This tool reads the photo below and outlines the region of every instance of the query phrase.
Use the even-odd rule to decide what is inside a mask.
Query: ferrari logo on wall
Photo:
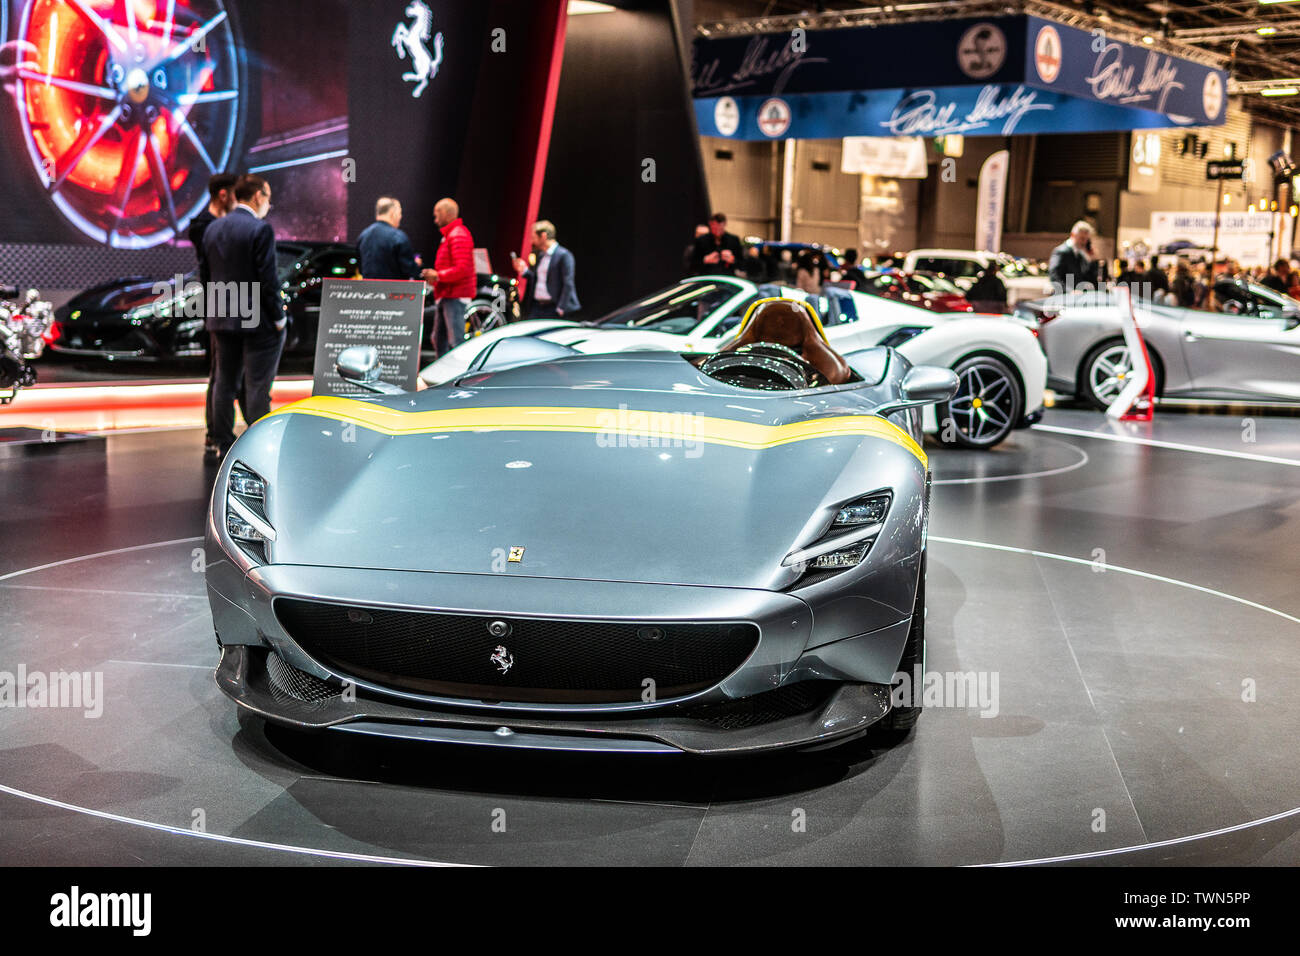
[[[402,80],[416,84],[412,92],[412,97],[419,98],[430,81],[436,76],[442,60],[444,38],[442,32],[432,35],[432,12],[425,0],[414,0],[405,9],[405,14],[413,19],[409,24],[401,23],[395,28],[391,42],[400,60],[410,58],[412,69],[402,75]],[[432,39],[433,53],[426,44]]]

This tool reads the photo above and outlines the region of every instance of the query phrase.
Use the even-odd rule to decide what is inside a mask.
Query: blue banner
[[[972,19],[716,38],[699,38],[693,42],[691,72],[694,98],[728,95],[776,95],[877,89],[884,87],[952,86],[973,83],[1017,83],[1025,81],[1026,20],[1024,16]]]
[[[1110,38],[1103,30],[1086,31],[1030,16],[1026,40],[1026,82],[1041,89],[1058,91],[1097,103],[1148,110],[1168,116],[1172,125],[1194,126],[1219,125],[1225,121],[1227,73],[1211,67]]]
[[[1179,125],[1163,114],[1134,108],[1110,106],[1016,83],[978,87],[950,87],[791,95],[778,97],[758,96],[724,97],[694,100],[700,134],[746,140],[836,138],[847,136],[878,136],[1011,135],[1163,128]]]
[[[1101,31],[1088,32],[1027,15],[697,39],[692,54],[692,82],[701,134],[741,139],[834,138],[851,135],[999,135],[1106,131],[1223,124],[1226,114],[1226,72],[1110,38]]]

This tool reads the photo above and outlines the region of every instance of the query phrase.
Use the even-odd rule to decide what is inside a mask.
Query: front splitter
[[[639,714],[590,712],[559,715],[414,706],[405,701],[387,700],[356,694],[354,701],[337,696],[317,701],[296,700],[272,684],[265,669],[266,652],[249,646],[225,646],[215,676],[218,687],[240,707],[274,723],[306,731],[333,731],[428,742],[578,752],[673,753],[703,755],[738,755],[827,745],[847,741],[864,733],[890,711],[890,687],[876,684],[844,682],[826,700],[808,712],[740,729],[726,729],[693,716],[686,705],[650,718]]]

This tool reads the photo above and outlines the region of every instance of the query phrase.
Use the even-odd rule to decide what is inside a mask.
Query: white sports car
[[[1034,332],[1014,317],[959,313],[940,313],[841,289],[833,289],[812,303],[822,317],[827,339],[842,354],[882,344],[896,348],[914,364],[953,368],[960,380],[960,390],[949,404],[925,408],[924,428],[944,442],[974,448],[993,448],[1015,428],[1025,427],[1041,417],[1048,364]],[[422,370],[420,376],[426,385],[438,385],[466,373],[478,358],[504,339],[525,336],[564,345],[586,354],[652,349],[682,352],[715,351],[732,335],[751,304],[770,295],[807,300],[807,294],[785,286],[759,286],[740,278],[718,276],[690,277],[592,322],[533,320],[512,323],[467,340]]]

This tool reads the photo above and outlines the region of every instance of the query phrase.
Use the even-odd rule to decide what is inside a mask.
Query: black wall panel
[[[616,12],[570,17],[549,159],[539,215],[556,223],[560,240],[576,257],[579,296],[588,319],[680,277],[682,250],[708,212],[697,134],[669,0],[659,0]],[[644,160],[654,160],[654,182],[643,182]]]

